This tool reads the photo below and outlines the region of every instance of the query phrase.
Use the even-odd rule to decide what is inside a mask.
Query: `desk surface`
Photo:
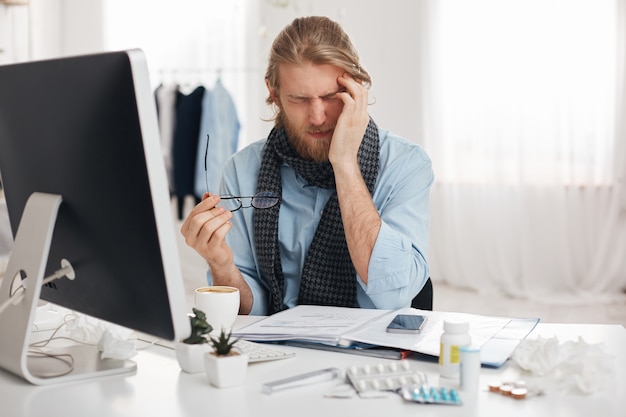
[[[520,371],[511,361],[499,369],[481,369],[480,389],[476,399],[463,397],[464,406],[425,405],[406,402],[391,392],[387,398],[365,399],[356,397],[345,399],[323,397],[331,385],[327,383],[297,388],[268,395],[261,393],[262,383],[313,370],[334,366],[344,370],[348,365],[375,364],[386,360],[361,356],[289,347],[280,347],[297,352],[294,358],[277,361],[250,364],[245,385],[240,387],[219,389],[210,385],[205,374],[188,374],[181,372],[172,349],[156,346],[142,351],[134,358],[138,366],[137,373],[126,376],[114,376],[96,380],[53,386],[34,386],[0,369],[0,407],[3,416],[26,416],[30,417],[60,415],[67,417],[78,416],[194,416],[204,415],[243,416],[360,416],[397,416],[408,415],[433,416],[623,416],[626,409],[626,358],[626,329],[619,325],[539,324],[529,337],[558,337],[559,341],[577,340],[580,335],[589,343],[603,342],[613,357],[615,374],[609,388],[591,395],[551,392],[547,395],[518,400],[487,392],[487,384],[517,379]],[[417,367],[428,375],[430,382],[438,381],[437,363],[417,360]],[[239,323],[247,322],[248,318],[240,317]]]

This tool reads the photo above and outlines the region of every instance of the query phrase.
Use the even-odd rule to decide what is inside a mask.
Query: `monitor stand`
[[[136,372],[136,363],[128,360],[100,359],[100,353],[97,347],[88,345],[78,344],[56,348],[46,348],[50,356],[29,353],[30,338],[45,272],[54,228],[62,199],[60,195],[33,193],[26,203],[15,238],[14,245],[4,278],[0,286],[0,306],[6,302],[17,286],[23,285],[25,289],[22,298],[15,303],[9,303],[5,310],[0,313],[0,367],[36,385],[47,385]]]

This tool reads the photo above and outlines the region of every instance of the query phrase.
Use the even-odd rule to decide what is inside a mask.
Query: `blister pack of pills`
[[[399,392],[400,394],[405,400],[420,403],[429,404],[463,405],[459,394],[457,390],[452,388],[438,387],[432,387],[422,384],[420,385],[416,384],[414,385],[406,385],[402,386]]]
[[[409,361],[403,361],[398,362],[380,363],[373,365],[353,365],[348,367],[346,374],[351,384],[360,393],[371,391],[398,391],[402,386],[410,384],[425,384],[426,380],[424,375],[411,368]]]
[[[459,393],[454,389],[429,386],[426,376],[422,373],[412,368],[410,362],[404,360],[398,362],[382,363],[371,365],[348,366],[346,373],[348,379],[356,391],[361,395],[371,393],[375,391],[391,391],[399,393],[405,400],[419,403],[432,404],[463,405]]]

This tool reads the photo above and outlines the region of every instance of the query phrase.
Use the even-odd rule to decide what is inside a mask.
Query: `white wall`
[[[29,60],[28,37],[28,7],[23,5],[12,5],[0,4],[0,64],[6,64],[21,61]]]
[[[230,89],[243,91],[237,101],[243,121],[241,143],[246,144],[265,136],[272,126],[262,120],[271,114],[264,101],[266,93],[263,77],[268,52],[275,35],[295,17],[306,15],[325,15],[341,23],[360,53],[362,63],[373,78],[370,112],[379,125],[419,143],[423,143],[420,114],[416,98],[420,93],[417,74],[419,56],[417,52],[422,41],[420,17],[423,3],[410,0],[395,0],[391,3],[383,1],[343,0],[246,0],[245,5],[248,10],[245,28],[245,57],[249,62],[239,65],[248,69],[244,81]],[[115,16],[106,15],[107,1],[119,6],[124,4],[123,0],[31,0],[30,6],[10,6],[12,15],[20,9],[21,16],[18,27],[1,14],[8,6],[0,6],[0,50],[3,43],[19,43],[19,51],[0,55],[0,61],[5,55],[5,62],[63,56],[106,50],[106,30],[115,26]],[[150,16],[149,9],[151,2],[145,1],[146,8],[135,16],[130,8],[125,15],[116,15],[128,21],[134,19],[138,31],[144,31],[149,27],[146,23]],[[173,22],[171,27],[159,28],[175,39],[178,32]],[[168,7],[183,7],[184,2],[169,2]],[[3,42],[3,30],[9,34]],[[179,22],[182,26],[188,23],[183,19]]]
[[[103,49],[103,25],[102,14],[103,0],[31,0],[32,4],[31,11],[31,32],[33,37],[32,50],[32,59],[40,59],[81,54],[100,51]]]
[[[25,5],[0,5],[0,63],[8,63],[80,54],[99,51],[103,50],[103,39],[102,0],[31,0]]]

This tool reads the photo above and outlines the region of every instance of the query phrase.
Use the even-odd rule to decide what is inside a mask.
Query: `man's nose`
[[[309,118],[309,122],[313,125],[320,125],[325,122],[326,114],[326,107],[322,99],[316,98],[311,100],[310,99]]]

